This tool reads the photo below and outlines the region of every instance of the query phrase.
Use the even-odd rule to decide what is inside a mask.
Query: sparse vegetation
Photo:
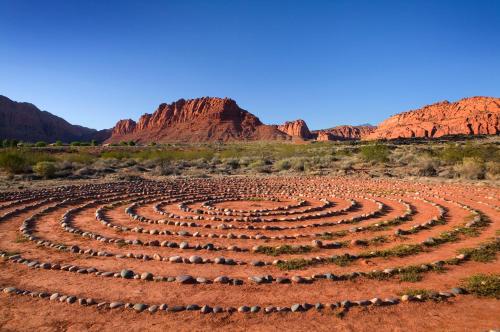
[[[296,246],[285,245],[277,247],[261,246],[256,251],[256,252],[271,256],[276,256],[288,254],[292,255],[295,254],[299,254],[308,253],[312,251],[312,247],[310,246]]]
[[[477,248],[463,248],[459,250],[459,253],[469,256],[471,260],[479,262],[490,262],[495,260],[497,252],[500,251],[500,241],[492,241],[494,242],[487,243]]]
[[[477,274],[467,278],[462,282],[462,286],[470,293],[483,297],[492,297],[500,300],[500,274]]]

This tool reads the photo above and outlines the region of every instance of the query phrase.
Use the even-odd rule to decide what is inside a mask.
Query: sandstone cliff
[[[359,140],[364,138],[371,133],[377,128],[371,125],[355,126],[344,125],[322,130],[313,131],[313,135],[315,136],[317,141],[327,141],[350,140]]]
[[[153,114],[145,114],[136,122],[132,120],[120,120],[113,129],[112,135],[106,142],[114,143],[131,140],[143,143],[148,142],[194,142],[217,141],[290,139],[290,137],[273,126],[264,125],[256,116],[240,108],[233,99],[225,98],[204,97],[188,100],[181,99],[170,104],[161,104]]]
[[[305,139],[311,138],[311,132],[310,132],[308,127],[304,120],[300,119],[297,119],[299,120],[285,122],[283,125],[279,125],[277,128],[281,131],[285,133],[290,136]]]
[[[382,122],[375,131],[366,137],[368,139],[387,139],[421,137],[440,137],[448,135],[477,135],[484,134],[491,135],[500,133],[499,121],[500,111],[500,98],[486,97],[473,97],[469,98],[465,98],[457,102],[451,102],[445,101],[426,106],[420,109],[397,114]]]

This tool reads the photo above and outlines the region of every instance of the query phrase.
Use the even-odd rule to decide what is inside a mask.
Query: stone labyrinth
[[[30,296],[47,305],[56,302],[108,311],[127,310],[157,315],[187,312],[207,314],[301,312],[313,310],[344,313],[353,307],[379,307],[411,302],[434,301],[439,305],[456,297],[471,297],[459,286],[462,279],[480,271],[499,272],[498,262],[482,263],[471,260],[471,253],[482,248],[498,248],[499,190],[495,188],[445,184],[422,184],[406,181],[333,178],[261,178],[228,177],[209,179],[180,179],[162,182],[139,181],[59,187],[35,191],[0,193],[0,249],[1,263],[0,290],[12,297]],[[428,289],[427,294],[412,294],[408,289]]]

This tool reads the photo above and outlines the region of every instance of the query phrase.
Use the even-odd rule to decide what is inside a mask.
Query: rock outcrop
[[[435,138],[450,135],[488,135],[499,134],[500,130],[499,124],[500,110],[500,98],[486,97],[472,97],[470,98],[465,98],[457,102],[451,102],[446,101],[433,104],[420,109],[397,114],[382,122],[375,131],[366,137],[368,139],[388,139],[422,137]]]
[[[288,121],[281,125],[278,125],[277,129],[281,131],[292,137],[297,137],[302,139],[306,139],[311,138],[311,132],[310,132],[308,127],[304,120],[300,119],[293,121]]]
[[[233,99],[225,98],[204,97],[188,100],[181,99],[170,104],[161,104],[154,113],[142,115],[137,123],[132,120],[120,120],[113,129],[111,137],[106,142],[111,143],[133,140],[141,143],[152,142],[191,142],[247,140],[260,140],[291,139],[288,135],[280,131],[274,126],[265,125],[254,115],[240,108]]]
[[[0,139],[13,139],[31,142],[41,141],[52,142],[59,140],[66,142],[77,141],[89,141],[94,139],[100,142],[106,140],[111,134],[111,130],[103,130],[99,131],[92,129],[68,123],[67,121],[48,112],[42,111],[32,104],[23,102],[16,102],[4,96],[0,96]]]
[[[316,131],[313,131],[313,136],[319,141],[328,141],[351,140],[359,140],[364,138],[368,135],[372,133],[377,127],[369,125],[355,126],[343,125],[335,127]]]

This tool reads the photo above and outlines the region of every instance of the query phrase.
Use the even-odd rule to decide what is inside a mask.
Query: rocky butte
[[[376,128],[375,126],[367,125],[357,126],[344,125],[338,126],[332,128],[314,131],[312,134],[315,139],[319,141],[326,141],[349,140],[358,140],[363,139],[373,132]]]
[[[162,103],[153,114],[143,114],[138,121],[129,120],[120,120],[113,129],[111,137],[106,141],[110,143],[133,140],[141,143],[152,142],[191,142],[251,140],[282,140],[291,139],[288,135],[279,130],[277,126],[265,125],[254,115],[240,108],[234,100],[227,98],[204,97],[188,100],[181,99],[170,104]]]
[[[278,125],[277,128],[281,131],[292,137],[297,137],[303,139],[308,139],[312,137],[311,133],[305,121],[301,119],[297,119],[299,120],[292,121],[288,121],[281,125]]]
[[[388,139],[422,137],[435,138],[450,135],[492,135],[499,134],[500,98],[486,97],[471,97],[462,99],[457,102],[453,102],[445,101],[426,106],[420,109],[397,114],[382,122],[374,132],[365,137],[367,139]]]

